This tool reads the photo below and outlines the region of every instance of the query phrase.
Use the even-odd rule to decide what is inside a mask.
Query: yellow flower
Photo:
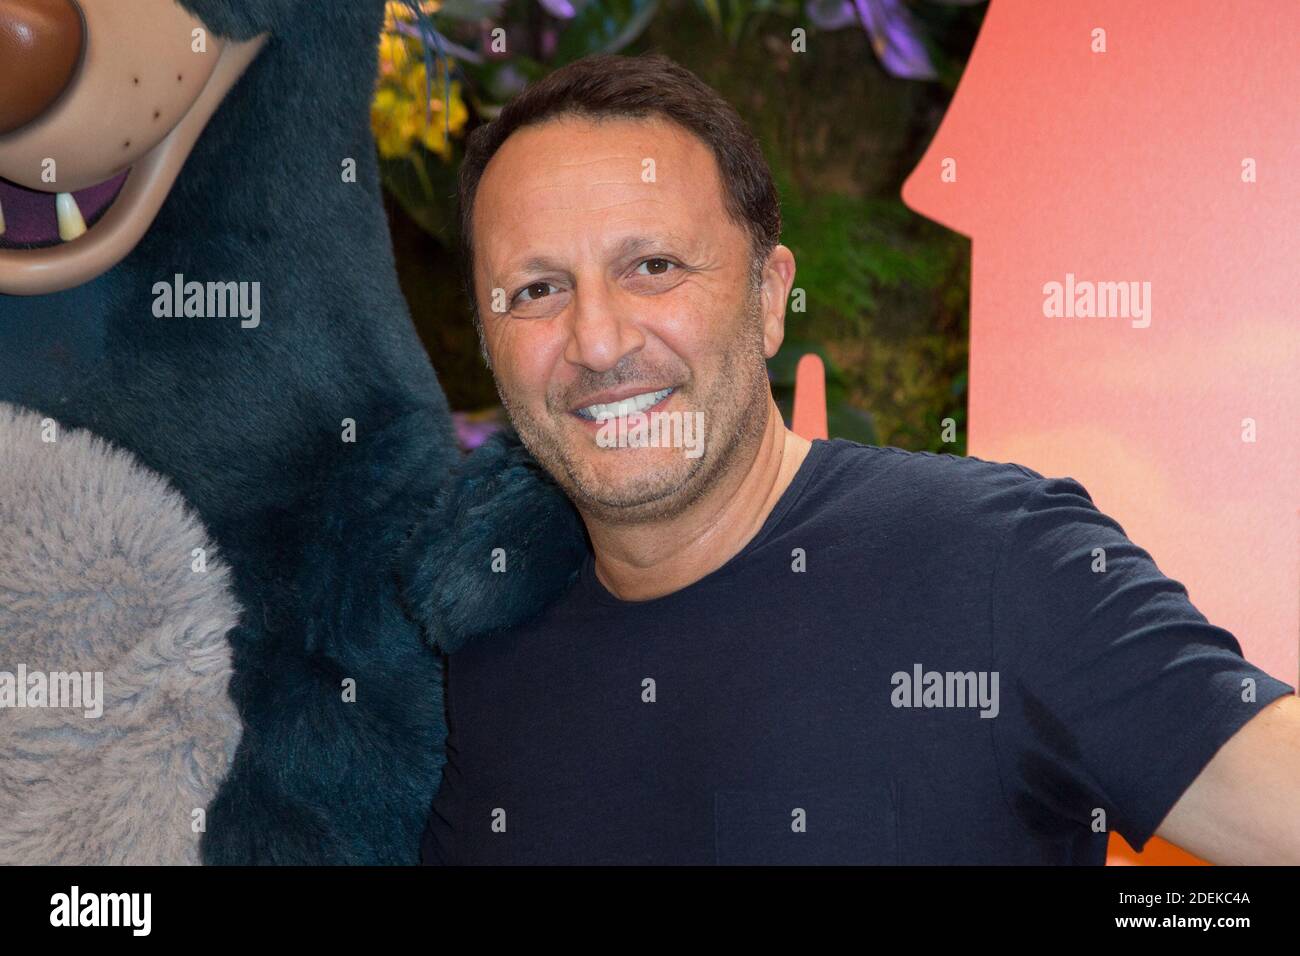
[[[425,148],[440,155],[444,160],[451,160],[451,151],[448,130],[453,134],[460,133],[468,118],[468,110],[460,94],[460,83],[452,82],[444,99],[434,99],[432,115],[423,127],[421,141]]]
[[[371,107],[371,123],[381,156],[392,158],[410,156],[418,144],[448,160],[452,157],[448,133],[458,134],[467,123],[468,113],[458,82],[448,83],[448,76],[443,69],[436,70],[432,86],[427,85],[427,72],[419,41],[387,30],[379,40],[379,76]],[[389,2],[387,12],[391,20],[406,19],[411,14],[401,3]],[[437,4],[425,3],[427,13],[437,8]],[[433,93],[426,106],[427,92]]]
[[[406,42],[406,38],[393,33],[386,32],[381,34],[379,48],[379,65],[381,77],[389,77],[399,74],[410,58]]]
[[[381,88],[376,93],[371,105],[371,117],[372,127],[381,157],[390,158],[406,156],[411,152],[410,141],[402,127],[402,115],[405,110],[394,90]]]

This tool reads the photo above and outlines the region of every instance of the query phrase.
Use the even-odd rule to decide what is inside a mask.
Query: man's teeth
[[[648,409],[659,403],[674,390],[670,387],[658,391],[644,393],[611,403],[590,405],[580,409],[578,413],[581,417],[597,421],[619,418]]]
[[[86,233],[87,229],[84,219],[74,197],[69,193],[58,193],[56,197],[56,208],[60,238],[65,242],[74,240]]]
[[[0,236],[3,236],[5,232],[5,222],[3,212],[3,208],[0,204]]]

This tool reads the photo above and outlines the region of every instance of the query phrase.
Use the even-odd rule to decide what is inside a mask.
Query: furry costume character
[[[32,297],[0,296],[0,398],[101,437],[168,479],[206,526],[229,570],[230,588],[243,613],[228,635],[233,652],[230,691],[244,729],[228,775],[208,810],[201,857],[208,863],[415,863],[421,830],[439,781],[445,732],[440,662],[425,638],[447,647],[532,615],[570,581],[583,542],[580,526],[568,502],[508,434],[468,462],[462,483],[448,483],[458,456],[446,401],[414,331],[397,284],[368,121],[382,0],[187,0],[181,5],[218,37],[235,42],[269,33],[269,40],[208,122],[153,223],[134,250],[107,272],[75,288]],[[254,328],[234,317],[159,317],[156,288],[178,276],[186,281],[258,283],[261,313]],[[529,554],[528,541],[572,541],[563,560]],[[491,574],[489,555],[496,546],[510,554],[509,574]],[[354,161],[355,182],[340,173]]]
[[[181,497],[161,478],[85,431],[58,434],[56,423],[0,403],[0,599],[0,700],[8,710],[0,721],[0,864],[198,863],[202,816],[233,756],[242,729],[227,692],[231,655],[226,636],[240,614],[229,585],[229,573]],[[194,553],[202,554],[202,573],[194,573]],[[61,706],[51,706],[64,689],[72,691]]]

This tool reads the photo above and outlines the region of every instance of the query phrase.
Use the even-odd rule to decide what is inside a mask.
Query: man
[[[595,57],[568,66],[528,89],[471,139],[460,182],[465,248],[484,353],[520,439],[575,503],[592,550],[572,590],[533,624],[468,646],[449,659],[449,760],[423,843],[426,860],[457,863],[1103,863],[1111,828],[1140,848],[1155,832],[1215,862],[1300,862],[1300,708],[1289,687],[1246,662],[1233,635],[1210,624],[1072,478],[1049,479],[1018,465],[797,437],[784,426],[768,387],[764,361],[779,349],[795,260],[779,242],[779,201],[758,147],[733,110],[690,73],[662,58]],[[689,440],[702,419],[704,445]]]

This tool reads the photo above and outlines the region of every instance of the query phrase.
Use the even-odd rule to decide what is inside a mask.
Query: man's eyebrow
[[[612,258],[619,260],[631,257],[643,252],[661,249],[666,245],[681,247],[685,246],[685,241],[674,235],[667,234],[659,236],[632,235],[622,238],[612,249]],[[541,255],[535,255],[523,260],[516,266],[504,270],[510,274],[525,273],[553,272],[564,273],[568,271],[566,266],[557,260]]]
[[[520,272],[563,272],[567,270],[557,261],[544,256],[532,256],[520,263],[517,268],[509,271]]]
[[[621,259],[630,257],[643,252],[659,249],[666,245],[678,247],[684,246],[686,242],[678,237],[670,234],[653,236],[635,235],[625,237],[613,249],[614,258]]]

